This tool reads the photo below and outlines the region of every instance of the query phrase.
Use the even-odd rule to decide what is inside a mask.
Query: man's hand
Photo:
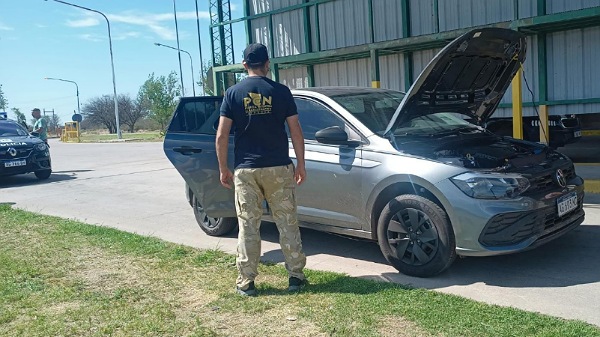
[[[227,168],[226,169],[220,170],[220,181],[223,186],[229,189],[233,188],[232,187],[233,179],[234,177],[232,172]]]
[[[304,181],[306,177],[306,171],[304,166],[299,166],[295,168],[295,171],[294,178],[297,184],[297,185],[301,185]]]

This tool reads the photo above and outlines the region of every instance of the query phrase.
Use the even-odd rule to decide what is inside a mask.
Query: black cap
[[[267,48],[265,45],[259,43],[255,43],[249,45],[244,51],[243,56],[244,54],[244,61],[250,66],[260,66],[266,63],[269,58]]]
[[[32,108],[32,112],[40,112],[42,111],[38,108],[34,108],[33,110]]]

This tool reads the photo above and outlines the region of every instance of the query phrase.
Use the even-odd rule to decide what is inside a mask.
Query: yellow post
[[[513,117],[513,137],[519,139],[523,139],[523,131],[522,104],[522,67],[520,67],[512,81],[512,95]]]
[[[539,138],[541,143],[545,144],[549,144],[549,127],[548,129],[549,121],[548,106],[546,105],[541,105],[539,111],[540,124],[539,125],[539,134],[540,134]]]
[[[372,88],[380,88],[380,81],[372,81]]]

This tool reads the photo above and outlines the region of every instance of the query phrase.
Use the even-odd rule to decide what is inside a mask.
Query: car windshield
[[[329,96],[335,101],[342,106],[367,127],[375,133],[382,134],[385,130],[400,103],[404,97],[404,93],[393,91],[371,91],[373,92],[357,93],[355,92]]]
[[[13,123],[0,123],[0,137],[15,136],[27,136],[28,132],[21,126],[17,124]]]
[[[464,119],[469,117],[467,116],[451,112],[439,112],[415,116],[411,119],[406,121],[399,125],[394,130],[394,135],[402,136],[403,135],[434,135],[447,132],[478,128]]]

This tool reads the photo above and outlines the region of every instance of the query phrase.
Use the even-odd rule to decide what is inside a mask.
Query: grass
[[[160,131],[156,131],[152,132],[143,132],[129,133],[123,132],[121,137],[125,140],[132,141],[155,142],[163,141],[164,137],[160,135]],[[86,143],[116,141],[117,137],[116,134],[109,134],[87,133],[81,133],[81,141]]]
[[[330,272],[306,271],[311,284],[298,294],[287,294],[285,269],[279,265],[261,265],[257,285],[260,295],[255,298],[244,298],[234,293],[233,286],[236,273],[234,257],[215,250],[204,251],[115,230],[13,209],[6,205],[0,206],[0,336],[424,336],[600,336],[598,328],[580,321],[570,321],[515,309],[483,304],[456,296],[354,278]]]

